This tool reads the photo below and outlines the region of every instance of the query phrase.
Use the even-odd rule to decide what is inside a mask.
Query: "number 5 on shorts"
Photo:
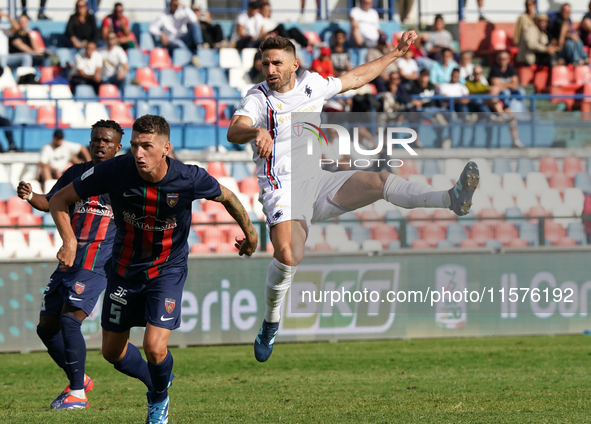
[[[112,323],[116,324],[120,324],[121,312],[121,306],[116,304],[111,304],[110,314],[111,316],[109,320]]]

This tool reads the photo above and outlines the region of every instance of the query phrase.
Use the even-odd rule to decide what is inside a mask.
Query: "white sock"
[[[264,319],[268,322],[275,323],[280,321],[280,311],[281,305],[291,284],[293,276],[296,272],[297,266],[288,266],[281,263],[276,259],[274,257],[269,266],[266,279],[265,295],[266,311],[265,309]]]
[[[386,200],[395,205],[406,208],[416,208],[420,207],[435,208],[449,208],[451,204],[451,200],[448,191],[438,191],[426,184],[419,182],[410,182],[398,176],[391,174],[388,178],[384,186],[383,195]]]
[[[84,389],[80,389],[78,390],[70,390],[69,395],[73,396],[79,399],[84,399],[85,397],[85,393]]]

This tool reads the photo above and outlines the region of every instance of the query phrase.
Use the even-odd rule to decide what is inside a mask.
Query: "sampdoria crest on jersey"
[[[178,193],[168,193],[167,196],[166,200],[169,207],[173,207],[178,203],[179,195]]]
[[[175,308],[175,300],[170,298],[165,298],[165,306],[166,310],[169,314],[173,312]]]
[[[280,210],[276,211],[274,215],[273,216],[273,220],[271,221],[275,222],[280,218],[283,216],[283,212],[280,208]]]
[[[311,98],[312,90],[309,86],[310,85],[306,85],[305,90],[304,90],[306,95]]]
[[[75,285],[75,290],[77,294],[80,294],[84,292],[85,288],[85,284],[84,284],[80,282],[76,282]]]
[[[83,180],[94,173],[94,167],[91,168],[82,174],[81,179],[82,180]]]

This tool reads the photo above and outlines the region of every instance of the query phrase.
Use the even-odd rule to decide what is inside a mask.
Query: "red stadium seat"
[[[214,252],[219,253],[234,253],[238,252],[237,248],[234,245],[234,243],[218,243],[220,244],[215,244],[213,248]]]
[[[314,251],[320,252],[323,251],[332,251],[330,244],[326,243],[317,243],[314,247]]]
[[[98,94],[100,103],[102,103],[108,106],[114,103],[121,103],[121,95],[116,85],[110,84],[103,84],[99,86],[99,90]]]
[[[510,241],[509,246],[510,247],[522,248],[527,247],[529,246],[528,242],[524,240],[519,238],[515,238]]]
[[[56,110],[55,106],[51,105],[42,105],[38,107],[37,116],[37,123],[41,125],[45,125],[51,128],[55,127],[56,121]]]
[[[46,47],[43,39],[40,33],[36,30],[32,30],[28,32],[31,39],[31,41],[33,41],[37,44],[37,48],[42,51],[45,51]]]
[[[511,241],[518,238],[519,234],[518,230],[512,223],[508,222],[499,222],[495,229],[495,238],[505,246],[510,245]]]
[[[563,172],[569,179],[574,180],[575,176],[579,173],[583,173],[584,171],[579,157],[567,157],[569,158],[564,158],[563,163]]]
[[[302,34],[307,38],[307,39],[309,43],[313,45],[322,43],[319,34],[313,31],[307,31]]]
[[[532,66],[520,66],[516,68],[520,84],[525,86],[526,85],[532,84],[534,82],[534,78],[536,66],[534,65],[530,65]]]
[[[412,248],[415,249],[426,249],[430,247],[428,242],[426,240],[418,239],[412,243]]]
[[[548,86],[550,79],[550,71],[549,67],[536,67],[534,75],[534,85],[536,89],[536,92],[540,93],[546,90]]]
[[[550,94],[560,95],[561,94],[570,95],[575,94],[582,88],[582,84],[576,84],[574,80],[574,75],[572,69],[566,66],[554,66],[552,69]],[[557,98],[553,98],[552,103],[565,103],[569,111],[575,103],[575,99]]]
[[[507,40],[507,35],[505,31],[501,29],[494,29],[491,33],[490,44],[491,50],[499,51],[503,50],[507,50],[508,43]]]
[[[399,168],[399,175],[404,178],[406,178],[410,175],[415,175],[419,174],[417,170],[415,162],[411,159],[406,159],[403,161],[403,165]]]
[[[210,222],[212,221],[209,214],[207,212],[201,211],[197,211],[192,213],[192,218],[191,222],[194,223],[205,223]]]
[[[576,66],[574,69],[574,83],[578,85],[583,85],[587,83],[591,82],[591,70],[588,65],[579,65],[581,66]]]
[[[421,209],[412,209],[408,217],[410,219],[420,219],[422,220],[420,221],[409,221],[409,224],[420,228],[424,226],[429,222],[421,219],[426,219],[429,218],[429,217],[425,210]]]
[[[546,211],[545,210],[542,206],[533,206],[535,207],[531,207],[529,211],[528,216],[533,217],[544,217],[551,216],[551,214]]]
[[[443,209],[437,209],[434,211],[433,218],[440,220],[435,222],[439,225],[442,228],[447,228],[451,224],[455,222],[456,215],[451,210]]]
[[[229,176],[227,174],[223,163],[218,161],[213,161],[215,162],[209,162],[207,167],[207,171],[211,176],[215,178],[225,177]]]
[[[5,202],[0,200],[0,214],[6,214],[6,204]]]
[[[387,248],[391,241],[398,240],[399,236],[395,228],[390,225],[382,223],[375,227],[370,230],[370,235],[371,239],[376,240],[381,242],[384,248]]]
[[[24,105],[26,104],[23,93],[16,87],[5,87],[2,94],[3,98],[4,98],[3,103],[5,106],[9,106]]]
[[[203,210],[209,214],[212,215],[216,213],[214,212],[221,211],[225,211],[224,207],[221,203],[207,200],[202,206]]]
[[[136,68],[136,78],[140,85],[144,88],[154,87],[159,85],[159,84],[153,69],[148,67],[142,68]]]
[[[40,67],[40,83],[43,84],[47,83],[54,80],[56,74],[56,70],[54,66],[49,66],[43,67],[44,66]]]
[[[486,208],[482,210],[479,216],[483,218],[502,218],[504,214],[497,212],[495,208],[491,207],[490,208]],[[496,227],[498,224],[502,222],[502,220],[500,219],[488,219],[483,221],[481,221],[492,228]]]
[[[129,109],[128,105],[120,101],[113,101],[109,104],[110,110],[110,119],[115,121],[119,123],[123,127],[133,127],[134,119]]]
[[[546,219],[544,224],[545,236],[546,240],[550,241],[554,245],[558,243],[561,239],[566,237],[566,230],[559,224],[550,219]]]
[[[239,184],[239,186],[240,192],[245,194],[250,195],[258,194],[260,190],[258,183],[258,179],[255,177],[246,177],[242,179],[242,180]]]
[[[551,177],[549,181],[549,185],[551,188],[555,188],[559,190],[562,195],[567,187],[568,188],[573,187],[573,180],[569,179],[565,174],[561,172],[557,172]]]
[[[470,233],[471,239],[475,241],[480,245],[484,245],[486,240],[494,238],[493,230],[489,225],[484,222],[475,222],[472,226]]]
[[[363,221],[369,221],[371,222],[363,222],[361,226],[368,228],[373,228],[378,227],[383,223],[374,221],[377,219],[383,218],[383,216],[381,216],[376,212],[372,210],[373,211],[366,211],[362,212],[360,219]]]
[[[552,177],[555,173],[559,172],[558,166],[556,158],[552,157],[541,157],[540,160],[540,172],[544,174],[548,179]]]
[[[0,214],[0,232],[2,229],[2,227],[9,227],[15,225],[16,221],[16,218],[12,218],[6,214]]]
[[[563,237],[565,238],[561,238],[555,243],[553,243],[557,246],[576,246],[577,244],[576,240],[570,237]]]
[[[17,217],[21,215],[30,214],[32,213],[32,207],[28,202],[24,201],[18,197],[14,196],[15,197],[10,197],[7,201],[7,214],[11,217]]]
[[[23,227],[39,226],[43,224],[43,219],[41,216],[37,216],[30,214],[22,214],[24,215],[19,215],[17,218],[17,225]]]
[[[428,223],[428,224],[419,229],[421,237],[421,239],[426,240],[430,247],[435,247],[440,240],[444,240],[446,237],[446,230],[442,228],[436,223]]]
[[[401,38],[404,31],[396,31],[398,32],[394,32],[392,36],[392,44],[395,48],[397,46]]]
[[[479,247],[479,245],[477,241],[470,239],[465,239],[461,241],[460,246],[462,248],[475,248]]]
[[[169,54],[167,50],[163,48],[155,48],[150,51],[149,58],[149,64],[150,68],[159,69],[172,68],[172,61]]]
[[[203,106],[205,110],[205,122],[212,123],[216,122],[216,101],[213,99],[205,99],[202,97],[216,97],[212,87],[204,84],[205,85],[199,85],[194,87],[195,104]],[[223,110],[221,103],[218,108]]]

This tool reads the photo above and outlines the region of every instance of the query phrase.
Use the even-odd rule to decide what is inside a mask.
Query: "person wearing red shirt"
[[[320,56],[313,61],[312,65],[310,70],[319,73],[323,78],[332,77],[334,76],[334,70],[333,65],[331,59],[331,49],[328,47],[322,47],[320,50]]]
[[[131,32],[128,18],[123,15],[123,5],[120,3],[115,3],[113,13],[105,17],[102,23],[101,30],[102,39],[106,41],[110,32],[114,32],[118,37],[118,43],[125,49],[134,48],[137,42],[136,38],[133,32]]]

